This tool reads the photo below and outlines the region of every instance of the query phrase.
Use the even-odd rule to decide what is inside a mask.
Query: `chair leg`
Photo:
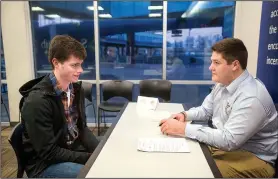
[[[3,103],[4,106],[9,120],[10,122],[10,118],[9,113],[5,104]]]
[[[9,113],[5,104],[3,101],[2,94],[1,96],[1,104],[3,104],[7,114],[8,118],[9,122],[10,120],[10,118]]]
[[[104,128],[108,127],[106,125],[105,115],[105,111],[103,111],[104,124]]]
[[[23,168],[19,165],[21,164],[18,164],[17,178],[23,178],[24,172]]]
[[[97,119],[95,107],[93,102],[92,104],[94,113],[95,120],[95,124],[97,124]]]
[[[102,109],[98,108],[98,123],[97,127],[98,131],[98,136],[100,136],[100,116],[101,118],[100,114],[101,110]]]

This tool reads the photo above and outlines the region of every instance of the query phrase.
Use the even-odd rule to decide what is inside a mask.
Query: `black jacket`
[[[64,162],[71,162],[85,164],[91,154],[97,146],[98,142],[96,138],[88,128],[86,122],[84,102],[84,91],[80,82],[73,84],[74,89],[76,93],[73,103],[78,105],[79,118],[77,122],[77,126],[79,130],[79,137],[70,148],[66,143],[65,136],[67,133],[67,127],[66,118],[64,112],[64,108],[59,96],[56,95],[54,89],[48,74],[47,76],[38,78],[30,81],[23,85],[19,90],[21,94],[25,97],[21,112],[22,123],[24,128],[23,139],[23,143],[26,162],[25,169],[28,177],[37,177],[44,169],[53,164]]]

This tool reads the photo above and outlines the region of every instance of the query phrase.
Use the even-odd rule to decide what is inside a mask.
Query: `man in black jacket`
[[[79,77],[83,70],[81,65],[83,61],[87,56],[85,48],[76,40],[68,36],[58,35],[51,40],[49,50],[48,59],[52,66],[53,70],[51,74],[30,81],[23,85],[19,90],[24,98],[24,102],[21,111],[22,122],[24,130],[23,139],[24,150],[27,161],[25,171],[29,177],[37,177],[41,178],[45,177],[72,178],[76,177],[98,144],[98,141],[88,128],[86,122],[84,102],[84,92],[80,82],[78,82]]]

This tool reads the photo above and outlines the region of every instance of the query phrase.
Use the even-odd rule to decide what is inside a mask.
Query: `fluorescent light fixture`
[[[53,18],[57,18],[61,17],[57,14],[49,14],[44,16],[47,16],[45,17]]]
[[[182,18],[186,18],[187,16],[187,12],[184,12],[181,17]]]
[[[160,13],[151,13],[150,12],[149,17],[161,17],[163,15]]]
[[[94,10],[94,6],[87,6],[88,11],[89,10],[93,10],[92,11]],[[98,10],[105,10],[100,6],[98,6]]]
[[[163,6],[148,6],[148,10],[159,10],[163,9]]]
[[[206,2],[204,1],[198,1],[198,3],[191,9],[190,14],[191,15],[192,15],[196,13],[203,7]]]
[[[196,2],[196,1],[192,3],[188,9],[188,10],[183,13],[181,17],[183,18],[190,17],[191,17],[197,13],[198,13],[201,8],[203,8],[206,2],[207,1],[200,1]]]
[[[34,7],[32,7],[32,11],[43,11],[45,10],[37,6]]]
[[[163,35],[163,32],[156,32],[153,34],[162,35]]]
[[[99,14],[99,17],[104,18],[111,18],[113,17],[109,14]]]

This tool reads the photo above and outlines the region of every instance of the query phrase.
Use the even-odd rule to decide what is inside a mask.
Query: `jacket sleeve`
[[[85,127],[84,127],[80,134],[80,138],[83,145],[88,151],[89,152],[93,153],[93,152],[97,146],[98,146],[99,142],[95,136],[93,134],[91,130],[90,132],[90,130],[87,126]]]
[[[52,114],[53,112],[49,101],[42,97],[37,97],[33,95],[33,99],[26,100],[25,104],[22,110],[22,117],[25,122],[25,126],[31,142],[34,149],[38,154],[40,158],[44,159],[46,162],[50,164],[62,162],[72,162],[76,163],[85,164],[91,154],[90,153],[73,151],[63,148],[59,147],[56,143],[58,135],[54,135]]]

